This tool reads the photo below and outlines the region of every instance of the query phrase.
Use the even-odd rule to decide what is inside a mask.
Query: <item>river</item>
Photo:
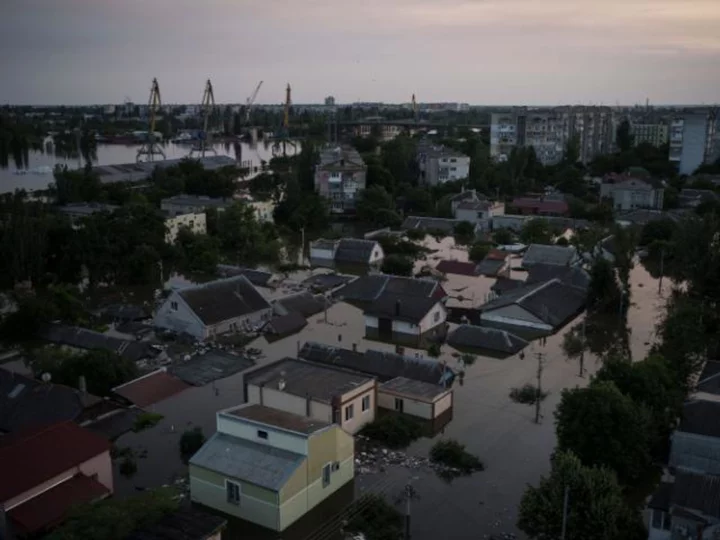
[[[52,168],[58,165],[66,165],[70,168],[78,168],[83,165],[76,159],[67,159],[56,156],[52,153],[31,152],[29,156],[29,163],[25,174],[17,174],[17,169],[12,160],[10,166],[5,169],[0,168],[0,193],[12,192],[17,189],[34,190],[44,190],[54,181],[53,176],[49,171],[44,174],[39,173],[38,169]],[[272,157],[272,145],[263,141],[253,145],[243,142],[239,145],[241,149],[240,156],[236,155],[235,143],[221,143],[213,145],[213,149],[220,155],[225,155],[242,162],[249,162],[249,167],[259,167],[262,161],[269,161]],[[94,165],[108,165],[134,163],[139,145],[98,144]],[[162,147],[168,159],[175,159],[182,158],[188,155],[191,149],[189,145],[166,143]]]

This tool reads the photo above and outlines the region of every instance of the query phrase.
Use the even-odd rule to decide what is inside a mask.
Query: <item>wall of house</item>
[[[261,388],[255,385],[248,384],[248,403],[262,404],[268,407],[284,411],[302,416],[307,416],[307,398],[300,397],[280,390],[276,388],[267,386]],[[317,420],[328,422],[333,422],[332,413],[332,407],[328,404],[310,399],[310,417]]]
[[[434,415],[436,419],[438,417],[447,411],[452,408],[454,399],[452,389],[448,393],[436,401],[434,405]]]
[[[720,438],[709,437],[701,435],[679,431],[675,431],[672,437],[672,443],[669,462],[670,467],[682,467],[691,470],[711,474],[720,474]]]
[[[433,418],[432,403],[416,400],[399,395],[395,393],[378,389],[378,405],[384,409],[396,411],[396,399],[403,401],[403,413],[420,418],[430,420]]]
[[[317,433],[310,438],[309,443],[308,468],[308,509],[313,508],[354,477],[354,441],[352,437],[335,425],[333,428]],[[333,463],[338,463],[338,470],[331,471],[330,483],[327,487],[322,485],[322,471],[324,466]]]
[[[340,425],[348,433],[355,434],[363,428],[367,424],[374,421],[376,408],[375,397],[376,382],[372,380],[360,386],[341,397],[342,404],[340,412]],[[370,406],[368,410],[362,412],[362,401],[364,397],[370,397]],[[353,409],[353,417],[346,421],[346,409],[351,406]]]
[[[109,450],[92,458],[36,486],[29,490],[6,501],[0,501],[4,505],[4,509],[7,511],[33,498],[81,473],[87,476],[92,477],[96,476],[97,481],[110,490],[111,494],[114,490],[112,465]]]
[[[204,234],[207,232],[206,221],[206,214],[203,212],[197,213],[180,214],[165,220],[166,233],[165,238],[166,243],[174,244],[181,227],[186,227],[196,234]]]
[[[334,260],[335,250],[333,249],[323,249],[312,247],[310,249],[310,259],[320,259],[324,260],[333,261]]]
[[[234,418],[230,415],[219,413],[217,417],[217,431],[223,433],[243,439],[304,455],[308,454],[308,447],[307,438],[299,434],[278,430],[270,425],[245,422],[238,418]],[[268,433],[268,439],[260,439],[257,434],[259,429]]]
[[[447,319],[447,311],[442,303],[437,303],[432,309],[420,322],[419,327],[421,333],[425,333],[434,328],[445,323]]]
[[[241,479],[229,477],[191,464],[189,470],[191,500],[230,515],[255,523],[273,530],[279,530],[280,520],[279,496],[276,492],[245,482]],[[226,481],[228,480],[240,485],[241,498],[239,504],[228,503]]]
[[[520,231],[529,218],[525,216],[508,214],[510,215],[500,215],[492,217],[492,225],[493,229],[497,229],[506,228],[515,231]]]
[[[178,332],[185,332],[200,340],[205,339],[206,335],[206,327],[187,305],[177,291],[173,291],[158,310],[154,318],[154,325],[161,328],[172,330]],[[172,309],[172,302],[177,302],[177,310]]]
[[[655,509],[648,509],[644,514],[644,520],[648,533],[648,540],[670,540],[671,536],[671,532],[669,526],[671,517],[665,512]],[[658,514],[657,519],[663,520],[667,520],[668,525],[667,528],[657,528],[653,526],[653,514]]]
[[[546,331],[550,331],[554,328],[528,312],[520,306],[514,304],[490,311],[481,313],[481,321],[493,322],[529,328]]]
[[[379,244],[375,246],[370,256],[369,264],[379,264],[384,260],[385,256],[383,248]]]
[[[244,329],[254,327],[261,323],[270,319],[272,315],[272,306],[268,307],[249,314],[227,320],[211,326],[207,328],[208,337],[232,332],[241,331]]]

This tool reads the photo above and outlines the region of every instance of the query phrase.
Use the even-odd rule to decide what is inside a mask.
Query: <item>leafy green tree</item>
[[[207,274],[215,274],[219,261],[220,241],[216,238],[211,237],[203,234],[195,234],[188,228],[181,228],[178,233],[175,245],[177,250],[181,266],[191,272],[199,272]]]
[[[632,147],[634,142],[630,130],[630,122],[625,118],[618,126],[616,132],[616,140],[618,148],[620,152],[626,152],[630,151]]]
[[[506,229],[498,229],[493,232],[493,239],[496,244],[501,245],[509,245],[514,242],[514,238],[513,234],[510,230]]]
[[[399,216],[395,211],[395,204],[393,198],[383,187],[376,185],[368,188],[359,192],[356,202],[357,217],[361,220],[377,226],[394,226],[399,224],[400,220]]]
[[[611,382],[598,381],[585,388],[567,389],[563,391],[561,401],[555,412],[557,438],[559,451],[572,451],[583,463],[591,465],[605,465],[615,471],[622,482],[631,482],[646,472],[650,464],[650,446],[653,438],[651,417],[646,407],[636,403],[629,397],[625,395]]]
[[[535,218],[527,221],[523,226],[520,233],[520,240],[526,244],[552,244],[552,230],[548,221],[542,218]]]
[[[590,270],[590,282],[587,300],[589,306],[596,311],[609,312],[615,312],[619,309],[622,298],[622,293],[615,272],[611,263],[605,259],[600,257],[595,259]]]
[[[199,426],[186,430],[182,435],[179,442],[179,447],[181,456],[186,462],[202,447],[206,440],[202,430]]]
[[[456,243],[465,245],[469,244],[473,242],[475,238],[475,225],[467,221],[462,221],[454,226],[454,236]]]
[[[403,256],[394,254],[392,254],[384,258],[384,260],[381,268],[383,273],[388,274],[402,276],[412,276],[413,268],[413,260]]]
[[[390,173],[396,182],[413,184],[417,183],[418,173],[416,162],[416,153],[417,145],[415,140],[405,135],[401,135],[391,140],[383,143],[381,147],[381,157],[383,165]]]
[[[322,231],[330,225],[330,214],[327,201],[315,192],[302,192],[297,181],[293,179],[289,179],[286,185],[286,196],[275,208],[273,216],[276,223],[296,232],[303,228],[309,231]]]
[[[492,248],[490,244],[482,242],[476,242],[470,248],[468,256],[471,261],[476,262],[480,262],[485,258]]]
[[[402,514],[391,504],[386,501],[381,495],[371,494],[366,494],[356,501],[356,510],[352,515],[344,530],[355,533],[362,533],[367,540],[396,540],[404,534],[404,519]]]
[[[564,496],[567,489],[569,497],[566,531],[568,537],[586,540],[636,540],[632,536],[628,536],[627,525],[630,511],[614,473],[609,468],[583,465],[580,459],[571,453],[562,451],[554,455],[550,475],[542,478],[538,486],[529,486],[522,497],[519,509],[518,527],[532,539],[549,540],[560,538],[563,525]]]
[[[643,246],[647,246],[656,241],[660,241],[669,242],[675,234],[678,227],[677,223],[675,221],[668,219],[659,220],[651,221],[644,225],[640,234],[639,245]]]
[[[224,249],[233,253],[242,264],[252,263],[262,261],[278,261],[281,247],[275,227],[272,223],[258,223],[254,209],[245,203],[235,203],[218,215],[218,237]]]

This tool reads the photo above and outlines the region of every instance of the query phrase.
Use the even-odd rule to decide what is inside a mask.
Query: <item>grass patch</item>
[[[547,392],[540,392],[539,397],[537,387],[531,384],[527,384],[521,387],[511,389],[509,396],[511,400],[517,403],[529,405],[534,405],[538,400],[538,396],[541,402],[548,397],[549,393]]]
[[[466,451],[465,446],[454,439],[445,439],[435,443],[430,452],[430,458],[431,462],[442,465],[446,467],[459,470],[462,474],[470,474],[476,471],[484,470],[484,464],[478,457]]]
[[[149,412],[145,412],[136,417],[133,427],[133,432],[139,432],[153,427],[161,421],[164,417],[160,414]]]
[[[361,434],[371,440],[392,449],[404,448],[422,436],[423,432],[422,426],[416,421],[405,416],[394,414],[385,414],[363,428]]]
[[[396,540],[402,537],[404,532],[404,516],[381,496],[376,494],[367,494],[358,499],[353,506],[357,510],[344,528],[347,532],[362,533],[367,540]]]

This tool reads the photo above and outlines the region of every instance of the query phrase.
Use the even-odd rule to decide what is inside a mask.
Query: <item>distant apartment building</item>
[[[334,96],[327,96],[324,101],[324,104],[327,106],[335,106],[336,101]]]
[[[612,199],[614,209],[624,211],[624,210],[647,209],[662,210],[664,201],[664,189],[643,180],[623,175],[610,175],[603,180],[601,187],[601,198],[605,198]]]
[[[630,123],[630,133],[633,138],[633,142],[635,146],[642,144],[650,144],[656,147],[662,146],[668,142],[669,136],[669,126],[665,123]]]
[[[323,197],[329,200],[331,212],[337,214],[354,212],[358,192],[365,189],[366,181],[367,167],[360,155],[355,149],[348,147],[330,147],[320,152],[320,161],[316,168],[314,180],[316,191]]]
[[[598,156],[611,152],[614,138],[614,131],[612,111],[606,107],[560,107],[544,109],[516,109],[491,115],[490,144],[491,157],[500,160],[507,159],[514,147],[533,147],[540,161],[545,165],[556,164],[561,160],[568,142],[574,137],[579,137],[580,162],[586,163]]]
[[[353,135],[366,138],[375,134],[383,141],[387,141],[393,139],[402,133],[403,127],[399,125],[391,124],[380,124],[376,123],[359,124],[353,127]]]
[[[174,244],[181,229],[185,228],[195,234],[204,234],[207,232],[206,219],[206,215],[203,211],[196,213],[190,213],[171,215],[165,216],[165,226],[166,230],[165,239],[166,243],[170,244]]]
[[[223,210],[232,205],[233,201],[229,199],[215,198],[204,196],[185,195],[181,194],[161,200],[161,210],[171,216],[176,216],[182,214],[198,213],[203,212],[209,208],[214,208],[218,210]]]
[[[469,177],[470,158],[458,151],[442,146],[433,145],[424,141],[418,145],[417,155],[417,159],[419,170],[419,182],[431,186],[446,183],[444,182],[462,180]]]
[[[682,114],[675,117],[671,120],[669,139],[670,144],[669,155],[669,160],[678,163],[679,174],[688,175],[693,174],[697,168],[706,163],[712,163],[720,157],[720,142],[718,130],[718,120],[717,111],[712,110],[708,111],[696,111]]]

